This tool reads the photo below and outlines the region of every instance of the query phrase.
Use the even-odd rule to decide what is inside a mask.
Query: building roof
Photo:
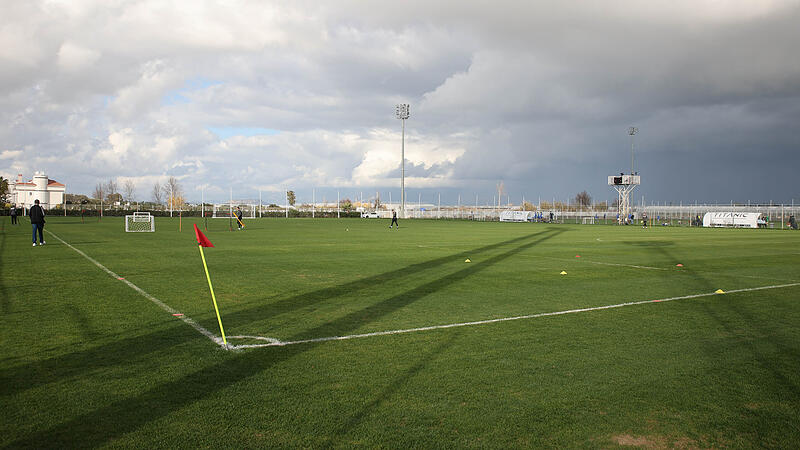
[[[50,179],[48,183],[48,186],[60,187],[64,187],[65,185],[54,180]]]

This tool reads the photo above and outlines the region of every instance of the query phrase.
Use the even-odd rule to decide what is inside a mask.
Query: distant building
[[[65,185],[54,180],[49,179],[45,173],[36,171],[31,181],[23,182],[23,178],[22,174],[18,174],[17,179],[8,183],[9,191],[8,199],[10,203],[15,204],[19,207],[29,208],[34,204],[35,200],[39,200],[40,204],[43,208],[48,209],[64,204]]]

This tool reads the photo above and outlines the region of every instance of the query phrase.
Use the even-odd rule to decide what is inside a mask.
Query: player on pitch
[[[242,219],[243,214],[240,207],[238,205],[235,213],[236,215],[238,230],[240,230],[243,228],[243,224]]]
[[[393,208],[392,213],[392,220],[389,228],[391,229],[393,225],[396,225],[399,230],[399,224],[397,218],[397,214],[395,210]]]

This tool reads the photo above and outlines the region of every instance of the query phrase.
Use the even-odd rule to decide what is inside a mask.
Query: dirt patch
[[[696,442],[689,438],[683,437],[675,440],[664,437],[656,436],[634,436],[626,434],[622,435],[611,436],[612,441],[621,446],[627,446],[651,449],[665,449],[669,448],[690,449],[699,448]]]
[[[627,434],[623,435],[612,436],[612,440],[618,444],[624,446],[632,446],[648,448],[666,448],[663,442],[659,443],[648,438],[643,436],[633,436]]]

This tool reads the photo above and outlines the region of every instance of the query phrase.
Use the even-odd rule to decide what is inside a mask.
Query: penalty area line
[[[603,310],[654,303],[659,303],[729,294],[800,286],[800,283],[789,283],[791,284],[774,285],[730,290],[723,293],[713,292],[657,299],[653,299],[621,303],[617,304],[583,308],[502,318],[447,324],[436,325],[414,328],[383,331],[359,334],[326,337],[289,341],[281,341],[270,338],[271,342],[260,344],[245,344],[232,346],[235,349],[254,348],[295,345],[300,344],[347,340],[372,337],[410,333],[461,327],[482,325],[496,323],[578,313]]]
[[[227,348],[222,339],[190,318],[186,316],[124,278],[109,269],[82,251],[69,244],[54,233],[48,230],[47,232],[69,248],[73,250],[102,270],[114,278],[124,283],[141,295],[165,311],[171,314],[185,323],[223,348]]]

